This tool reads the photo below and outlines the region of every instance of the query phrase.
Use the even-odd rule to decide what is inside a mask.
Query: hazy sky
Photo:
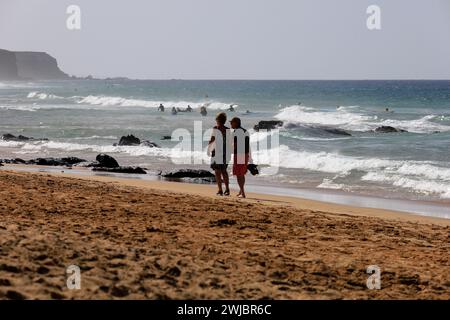
[[[124,1],[96,0],[0,0],[0,48],[15,50],[46,51],[58,59],[60,66],[65,72],[79,76],[91,74],[101,77],[114,76],[126,76],[134,78],[169,79],[402,79],[450,79],[450,0],[208,0],[130,0]],[[66,27],[66,8],[72,4],[79,5],[82,11],[82,30],[70,32]],[[366,26],[366,8],[374,3],[381,7],[382,30],[370,32]]]

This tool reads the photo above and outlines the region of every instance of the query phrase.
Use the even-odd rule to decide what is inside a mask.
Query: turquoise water
[[[145,166],[153,173],[175,167],[208,167],[207,158],[205,164],[179,165],[172,162],[172,150],[179,142],[162,140],[161,136],[170,135],[175,129],[184,128],[193,133],[195,121],[202,121],[203,130],[212,127],[216,113],[232,104],[237,104],[236,112],[228,112],[228,116],[241,116],[245,128],[252,128],[259,120],[280,119],[285,125],[280,129],[279,146],[271,151],[279,155],[279,161],[254,149],[254,160],[262,166],[262,175],[249,180],[254,184],[341,190],[346,192],[395,198],[428,200],[448,202],[450,198],[450,81],[178,81],[100,81],[25,82],[0,82],[0,134],[8,133],[49,138],[47,142],[12,142],[0,141],[0,158],[20,157],[26,159],[44,156],[60,156],[73,155],[93,160],[98,152],[107,152],[124,164]],[[162,148],[137,147],[113,147],[121,136],[131,133],[143,139],[153,140]],[[383,134],[372,131],[381,126],[392,126],[409,132]],[[177,107],[184,109],[189,104],[195,112],[170,115],[170,108]],[[252,133],[252,142],[270,140],[273,136]],[[347,131],[351,136],[335,135],[324,129],[337,128]],[[197,110],[202,105],[207,106],[208,116],[203,118]],[[165,104],[166,113],[157,112],[159,103]],[[201,159],[205,155],[201,152],[193,156]]]

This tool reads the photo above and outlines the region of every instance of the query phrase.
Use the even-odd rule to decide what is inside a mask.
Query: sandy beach
[[[153,182],[103,177],[77,177],[67,174],[26,173],[1,170],[0,175],[0,251],[0,299],[109,299],[113,298],[136,299],[450,299],[449,250],[450,244],[448,220],[370,209],[354,208],[285,197],[250,194],[250,199],[220,198],[211,196],[212,187],[170,182]],[[66,267],[73,264],[81,268],[81,290],[69,290],[66,285]],[[381,269],[381,290],[369,290],[366,286],[367,276],[366,267],[377,264]]]

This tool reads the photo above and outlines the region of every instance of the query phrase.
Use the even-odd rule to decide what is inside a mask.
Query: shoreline
[[[215,194],[215,184],[201,184],[185,182],[160,180],[156,177],[152,178],[145,177],[141,175],[122,175],[103,173],[96,173],[84,168],[69,169],[61,167],[54,167],[27,165],[6,164],[0,170],[4,171],[21,172],[46,175],[47,174],[58,177],[65,177],[93,181],[112,183],[126,186],[203,196],[215,199],[219,198]],[[330,201],[317,200],[312,197],[308,198],[304,198],[287,194],[256,192],[250,190],[256,186],[250,186],[247,193],[248,197],[243,201],[273,205],[285,205],[290,206],[296,209],[307,209],[332,213],[337,214],[375,217],[420,223],[424,223],[437,224],[443,226],[450,226],[450,218],[447,218],[415,213],[410,211],[372,207],[368,207]],[[395,200],[372,197],[372,201],[395,201],[415,203],[411,200]],[[332,194],[323,189],[323,192],[315,191],[313,193],[323,198]],[[362,196],[347,195],[348,199],[362,198]],[[223,198],[231,199],[235,199],[235,197],[232,196]],[[231,185],[232,191],[235,191],[233,185]],[[423,205],[423,202],[416,202]]]

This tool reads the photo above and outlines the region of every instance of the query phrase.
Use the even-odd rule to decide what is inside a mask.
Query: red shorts
[[[239,157],[235,155],[234,155],[233,174],[233,175],[238,176],[245,176],[246,172],[247,174],[247,169],[249,157],[248,153],[247,155],[246,153],[245,158],[239,155]]]

